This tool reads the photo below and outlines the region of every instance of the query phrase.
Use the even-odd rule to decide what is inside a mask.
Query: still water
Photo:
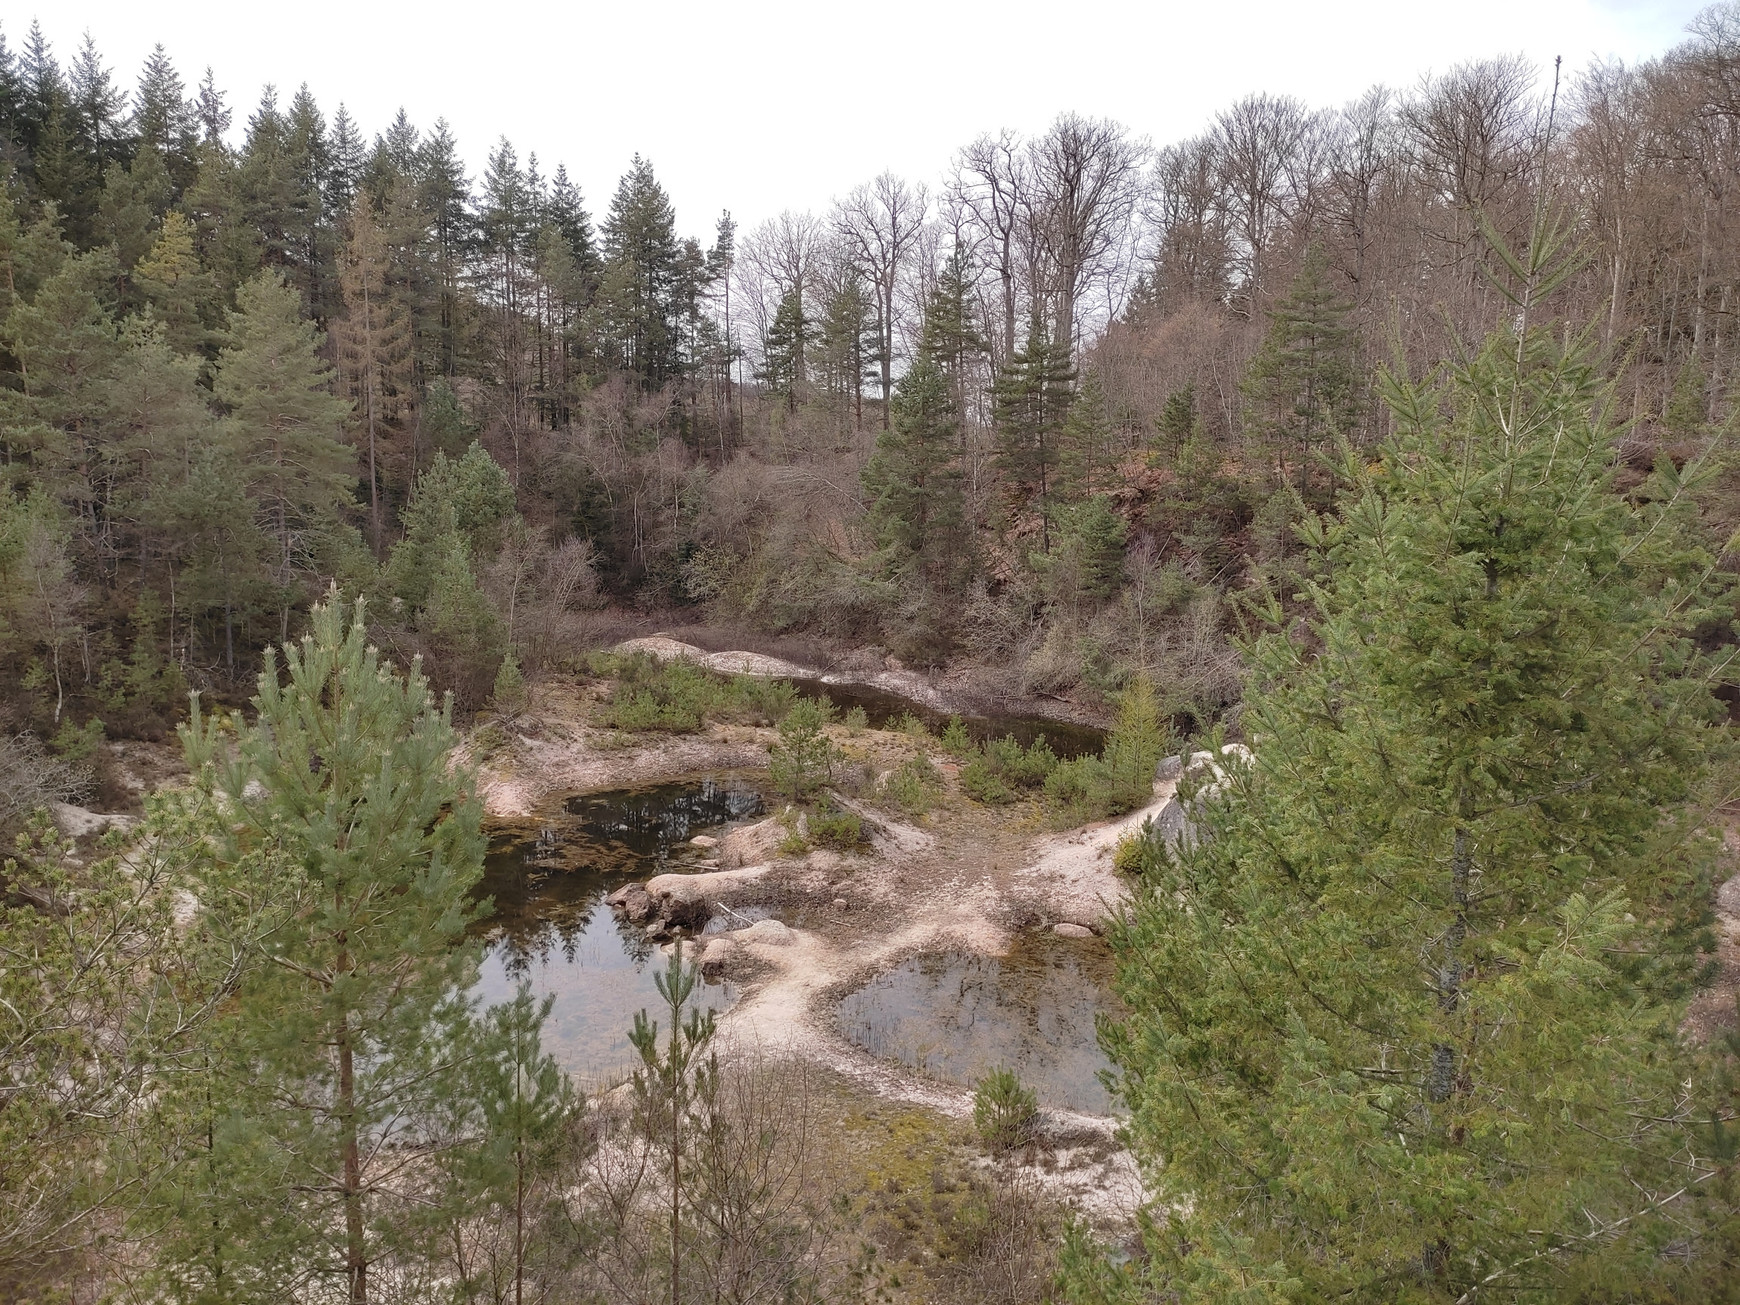
[[[1098,1114],[1110,1113],[1114,1103],[1097,1076],[1111,1067],[1097,1043],[1095,1020],[1100,1013],[1116,1017],[1120,1008],[1109,990],[1112,962],[1100,939],[1063,939],[1047,933],[1022,935],[1005,957],[989,957],[957,951],[918,954],[876,977],[840,1001],[839,1022],[843,1035],[870,1054],[896,1061],[918,1073],[968,1087],[995,1068],[1010,1068],[1034,1091],[1042,1104]]]
[[[472,930],[487,946],[475,994],[486,1004],[510,999],[519,982],[529,982],[535,995],[556,998],[544,1035],[545,1046],[568,1071],[589,1084],[615,1077],[638,1060],[627,1037],[636,1012],[643,1008],[656,1015],[660,1004],[652,978],[669,962],[632,924],[620,923],[603,899],[622,884],[691,864],[700,854],[683,846],[691,837],[760,815],[766,798],[758,780],[744,775],[726,774],[704,779],[582,795],[569,800],[560,816],[543,825],[494,831],[478,896],[493,899],[493,912]],[[703,1004],[721,1011],[736,998],[731,984],[704,986]]]

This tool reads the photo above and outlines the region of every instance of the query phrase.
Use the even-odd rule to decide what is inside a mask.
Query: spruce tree
[[[934,356],[922,351],[896,386],[890,428],[878,435],[875,451],[862,476],[871,520],[887,568],[940,596],[958,591],[970,570],[970,550],[958,457],[959,416],[948,381]]]
[[[1318,447],[1336,435],[1350,432],[1357,409],[1354,330],[1347,321],[1353,305],[1333,290],[1327,258],[1318,244],[1308,247],[1301,269],[1284,299],[1271,310],[1269,333],[1252,364],[1245,388],[1253,404],[1255,425],[1270,442],[1276,458],[1278,477],[1284,481],[1287,450],[1293,451],[1300,494],[1308,490],[1310,462]]]
[[[636,155],[619,183],[602,230],[605,264],[600,296],[612,361],[639,378],[644,387],[656,390],[674,375],[678,363],[676,321],[677,266],[680,250],[675,231],[675,214],[668,197],[654,175],[650,162]]]
[[[999,466],[1006,480],[1022,500],[1036,502],[1042,521],[1042,551],[1050,551],[1050,527],[1048,519],[1060,456],[1063,430],[1075,395],[1075,375],[1067,349],[1059,347],[1036,321],[1024,349],[1005,363],[993,387],[994,421],[997,430]]]
[[[1075,1299],[1471,1301],[1493,1299],[1672,1299],[1683,1262],[1660,1252],[1664,1242],[1697,1232],[1671,1194],[1693,1190],[1725,1162],[1675,1029],[1708,891],[1711,847],[1694,806],[1712,751],[1713,706],[1691,633],[1726,628],[1734,606],[1717,586],[1691,503],[1697,475],[1664,462],[1643,492],[1616,494],[1613,405],[1591,360],[1541,334],[1499,337],[1440,389],[1390,384],[1397,434],[1375,463],[1353,462],[1339,517],[1316,535],[1325,576],[1307,589],[1313,615],[1306,637],[1270,633],[1245,649],[1254,671],[1243,714],[1255,761],[1226,760],[1221,792],[1196,791],[1193,835],[1170,848],[1155,834],[1141,844],[1135,900],[1112,934],[1128,1018],[1105,1032],[1136,1145],[1166,1216],[1146,1227],[1151,1262],[1119,1272],[1072,1253]]]
[[[783,399],[789,413],[796,413],[799,391],[806,379],[806,349],[814,333],[812,323],[805,313],[801,290],[795,287],[782,297],[763,343],[763,364],[758,376],[769,392]]]

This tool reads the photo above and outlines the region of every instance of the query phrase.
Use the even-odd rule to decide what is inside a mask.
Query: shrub
[[[1118,719],[1099,757],[1082,757],[1058,765],[1044,781],[1045,795],[1055,823],[1062,825],[1078,824],[1123,814],[1146,804],[1152,796],[1155,769],[1167,749],[1168,735],[1161,723],[1153,687],[1144,675],[1136,677],[1122,697]]]
[[[809,840],[816,845],[843,851],[851,850],[862,845],[865,839],[862,820],[854,813],[829,806],[823,806],[810,813],[807,823]]]
[[[708,720],[782,720],[798,700],[797,690],[789,681],[720,675],[678,658],[662,662],[644,652],[629,655],[593,654],[584,661],[588,673],[616,678],[610,697],[598,717],[601,724],[628,731],[692,732],[701,729]]]
[[[930,736],[929,729],[923,720],[908,709],[890,723],[889,728],[893,731],[904,735],[915,740],[928,740]]]
[[[975,800],[986,805],[1000,806],[1016,802],[1021,795],[1015,788],[1008,784],[984,755],[980,754],[968,761],[962,769],[959,777],[962,791]]]
[[[950,717],[941,735],[941,743],[945,751],[958,758],[966,757],[974,751],[974,744],[960,716],[955,715]]]
[[[868,718],[865,709],[860,705],[854,705],[844,715],[842,723],[847,730],[854,734],[864,731],[868,726]]]
[[[798,691],[790,681],[755,677],[735,677],[728,682],[741,698],[744,707],[762,717],[777,723],[783,719],[798,699]],[[729,713],[729,705],[722,705],[721,715]]]
[[[944,791],[943,776],[923,754],[908,759],[890,773],[882,783],[883,798],[910,816],[919,816],[929,811],[941,800]]]
[[[824,731],[834,712],[831,701],[803,698],[794,703],[779,724],[780,741],[770,749],[772,776],[776,789],[793,802],[803,802],[832,777],[833,766],[838,757],[837,750]]]
[[[990,805],[1005,805],[1019,799],[1025,791],[1035,790],[1044,785],[1061,764],[1042,734],[1025,750],[1013,736],[988,741],[963,767],[960,778],[963,790],[978,801]]]
[[[1032,1139],[1038,1120],[1038,1109],[1035,1093],[1023,1085],[1014,1071],[1004,1068],[993,1070],[974,1085],[974,1123],[982,1142],[992,1153],[1001,1153],[1022,1145]]]

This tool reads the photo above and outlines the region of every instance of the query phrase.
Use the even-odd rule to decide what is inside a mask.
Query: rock
[[[621,912],[630,923],[645,924],[655,913],[655,902],[642,883],[631,883],[610,894],[606,900],[607,905]]]
[[[1080,939],[1093,937],[1094,933],[1091,928],[1077,923],[1065,921],[1054,924],[1053,929],[1054,934],[1062,937]]]
[[[844,898],[835,898],[832,904],[835,909],[843,910],[848,908],[848,901]]]
[[[747,944],[751,943],[775,946],[784,946],[789,945],[796,940],[796,933],[780,921],[772,919],[763,919],[740,931],[735,931],[734,940]]]
[[[1728,880],[1719,887],[1716,894],[1717,910],[1731,916],[1740,917],[1740,875],[1736,875]]]
[[[746,866],[763,864],[772,859],[787,834],[786,826],[776,817],[770,817],[759,822],[729,831],[718,844],[719,859],[722,869],[730,870]]]
[[[723,977],[726,968],[737,950],[737,945],[732,939],[725,937],[714,937],[708,941],[700,952],[699,963],[703,978],[716,980]]]
[[[690,844],[695,847],[704,850],[712,849],[718,845],[719,839],[706,835],[698,835],[689,840]]]
[[[55,802],[50,804],[51,814],[63,834],[74,839],[100,834],[111,828],[129,829],[138,823],[138,818],[127,815],[95,812],[82,807],[65,803]]]

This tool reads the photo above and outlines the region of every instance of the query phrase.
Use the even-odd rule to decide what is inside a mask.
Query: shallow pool
[[[1045,933],[1022,935],[1004,958],[954,951],[916,954],[845,997],[839,1005],[839,1025],[845,1037],[872,1055],[893,1060],[921,1074],[967,1087],[996,1067],[1012,1068],[1043,1104],[1092,1113],[1110,1113],[1114,1103],[1097,1076],[1111,1066],[1097,1043],[1095,1017],[1119,1012],[1110,990],[1111,962],[1103,941],[1065,939]]]
[[[760,815],[766,798],[757,776],[728,774],[704,779],[582,795],[568,801],[562,814],[544,823],[494,829],[477,897],[491,899],[491,910],[471,930],[486,946],[475,994],[487,1004],[510,999],[520,981],[528,982],[537,996],[554,995],[555,1003],[544,1031],[544,1044],[568,1071],[589,1084],[616,1077],[638,1061],[627,1036],[636,1012],[645,1007],[656,1017],[660,1003],[652,978],[669,962],[633,925],[621,924],[603,899],[618,886],[696,861],[701,853],[683,845],[695,835]],[[729,983],[704,987],[705,1004],[722,1011],[737,996]]]

